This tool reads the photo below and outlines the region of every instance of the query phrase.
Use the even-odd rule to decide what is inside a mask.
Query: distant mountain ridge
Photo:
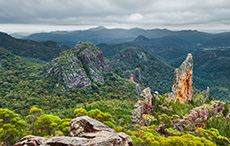
[[[67,50],[71,48],[69,47],[52,41],[38,42],[29,40],[17,39],[5,33],[0,32],[0,47],[1,47],[10,51],[16,55],[23,57],[25,57],[31,60],[38,59],[41,61],[49,61],[56,57],[62,52],[65,50]]]
[[[67,31],[59,31],[47,33],[38,33],[32,34],[26,37],[23,38],[25,39],[29,39],[37,41],[45,41],[50,40],[62,43],[71,47],[73,47],[74,46],[76,42],[80,41],[91,42],[95,44],[106,43],[110,44],[127,42],[129,41],[133,41],[137,36],[141,35],[145,36],[149,38],[158,38],[168,36],[173,34],[176,33],[176,32],[165,29],[151,29],[147,30],[139,28],[125,29],[118,28],[108,29],[102,26],[98,26],[100,27],[92,28],[87,30]]]
[[[79,41],[91,42],[96,45],[102,43],[114,44],[127,42],[135,40],[135,38],[141,35],[151,39],[156,38],[168,37],[186,40],[195,44],[202,44],[210,40],[222,37],[229,37],[230,33],[226,32],[227,33],[220,33],[214,34],[196,31],[197,30],[188,30],[174,31],[166,29],[149,29],[135,28],[127,29],[115,28],[109,29],[103,26],[99,26],[99,27],[87,29],[87,30],[65,31],[58,31],[43,33],[35,33],[25,37],[23,38],[38,41],[45,41],[50,40],[62,43],[71,47],[74,47],[75,43]]]

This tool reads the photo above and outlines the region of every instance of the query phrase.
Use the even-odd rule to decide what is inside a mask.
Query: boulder
[[[30,135],[22,138],[20,142],[15,144],[14,146],[22,146],[26,145],[35,146],[42,146],[46,145],[55,146],[89,146],[87,145],[94,146],[99,146],[97,145],[104,146],[132,146],[132,140],[129,136],[122,132],[118,133],[115,133],[115,131],[102,123],[98,121],[87,116],[82,116],[71,120],[70,125],[69,131],[70,133],[70,137],[64,136],[58,137],[46,138],[35,136]]]
[[[181,103],[186,103],[188,99],[189,100],[192,100],[192,95],[193,97],[192,91],[192,87],[193,69],[193,63],[192,54],[189,53],[186,59],[181,65],[180,67],[175,69],[172,85],[172,89],[171,87],[172,93],[168,96],[176,100],[178,97]]]
[[[138,101],[134,106],[134,110],[133,110],[131,119],[132,123],[132,127],[133,127],[138,124],[138,125],[142,125],[144,121],[143,116],[144,114],[148,114],[150,115],[152,111],[152,98],[151,89],[149,88],[147,88],[143,90],[140,95],[141,96],[141,100]]]
[[[195,108],[190,111],[189,112],[188,116],[182,119],[174,119],[173,122],[173,128],[181,132],[185,130],[185,128],[186,126],[189,131],[192,131],[199,127],[203,127],[204,129],[206,121],[210,118],[215,115],[216,116],[221,112],[223,111],[224,107],[224,103],[219,101],[214,101],[209,105],[206,104],[199,107]]]

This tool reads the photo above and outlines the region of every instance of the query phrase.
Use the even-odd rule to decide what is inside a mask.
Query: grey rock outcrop
[[[199,107],[195,108],[190,111],[189,112],[188,116],[182,119],[174,119],[173,121],[173,125],[174,129],[175,129],[182,132],[183,131],[184,131],[187,126],[187,128],[190,131],[192,131],[199,127],[203,127],[204,129],[207,120],[213,116],[215,115],[216,116],[223,111],[224,107],[224,103],[219,101],[213,101],[210,105],[206,105],[206,104]]]
[[[138,124],[138,125],[142,125],[144,121],[143,116],[145,114],[151,114],[152,110],[152,98],[151,89],[149,88],[147,88],[143,90],[140,95],[141,96],[141,100],[138,101],[134,106],[134,110],[133,110],[131,119],[132,123],[132,127],[133,127]]]
[[[132,140],[129,136],[122,132],[120,133],[115,133],[113,129],[112,129],[100,122],[87,116],[82,116],[71,120],[69,129],[71,137],[64,136],[58,137],[46,138],[35,136],[30,135],[23,138],[22,138],[20,142],[15,144],[14,146],[23,146],[27,145],[36,146],[42,146],[46,145],[55,146],[89,146],[87,145],[94,146],[132,146]],[[78,129],[82,129],[79,132]]]
[[[125,78],[131,79],[130,80],[135,82],[138,83],[142,84],[144,81],[143,82],[141,73],[140,68],[137,68],[133,70],[127,70],[125,73]]]
[[[207,86],[205,98],[206,102],[210,101],[209,100],[210,88],[208,87]]]
[[[56,85],[60,85],[60,83],[64,83],[64,85],[63,85],[66,89],[79,88],[85,87],[87,88],[91,87],[92,80],[94,82],[104,82],[104,77],[102,73],[105,63],[104,57],[102,53],[99,49],[99,48],[92,44],[93,43],[79,42],[75,47],[75,48],[62,53],[58,58],[56,58],[46,65],[44,69],[46,77],[53,77],[59,80],[61,82]]]
[[[227,124],[230,124],[230,112],[226,117]]]
[[[155,98],[159,100],[160,100],[159,96],[159,92],[157,91],[155,91],[154,94]]]
[[[139,84],[136,84],[135,88],[139,95],[140,93],[141,95],[141,88]]]
[[[186,59],[181,65],[180,67],[175,69],[172,85],[172,89],[171,87],[172,92],[169,95],[169,97],[175,99],[179,98],[180,102],[183,103],[187,102],[187,100],[192,100],[192,95],[193,97],[192,91],[192,87],[193,69],[193,63],[192,54],[189,53]]]

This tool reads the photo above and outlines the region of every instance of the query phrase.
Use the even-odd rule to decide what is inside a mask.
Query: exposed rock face
[[[136,84],[135,88],[139,95],[141,92],[141,88],[139,84]]]
[[[184,131],[186,126],[188,130],[191,131],[195,130],[195,128],[200,127],[205,127],[206,121],[213,116],[218,114],[223,111],[224,107],[224,103],[219,101],[213,101],[210,105],[206,105],[206,104],[196,108],[190,111],[188,116],[182,119],[174,119],[173,121],[173,125],[174,129],[178,130],[179,131]]]
[[[206,99],[206,102],[210,101],[209,100],[210,89],[211,88],[207,87],[205,99]]]
[[[159,92],[157,90],[156,92],[155,90],[154,95],[156,98],[156,99],[160,100],[159,96]]]
[[[87,116],[81,116],[83,117],[78,117],[74,119],[71,120],[70,125],[69,132],[71,137],[74,137],[79,135],[80,134],[84,137],[83,135],[89,132],[93,132],[106,131],[114,133],[114,130],[112,129],[100,122]],[[78,129],[82,129],[83,130],[78,130]]]
[[[178,97],[181,103],[185,103],[188,100],[192,100],[192,86],[193,68],[193,62],[192,55],[189,53],[186,59],[181,65],[179,68],[175,69],[172,85],[172,93],[171,97],[177,99]]]
[[[46,138],[35,136],[30,135],[23,138],[22,138],[20,142],[14,145],[15,146],[25,146],[23,145],[40,146],[46,145],[55,146],[89,146],[87,145],[94,146],[99,146],[97,145],[104,146],[132,146],[132,140],[129,136],[122,132],[120,133],[115,133],[113,129],[111,129],[107,126],[96,120],[88,117],[89,116],[82,116],[71,120],[70,126],[69,131],[70,129],[70,136],[72,137],[64,137],[66,136],[58,137]],[[79,133],[78,129],[83,129]]]
[[[140,95],[142,97],[141,100],[138,101],[134,106],[134,110],[133,110],[131,119],[132,123],[132,127],[133,127],[137,124],[142,125],[144,121],[143,117],[141,117],[145,114],[151,114],[152,110],[152,97],[150,88],[147,88],[143,90]]]
[[[23,137],[20,141],[20,142],[15,144],[14,146],[22,146],[26,145],[31,146],[40,146],[44,144],[48,139],[48,138],[41,137],[37,136],[30,135]]]
[[[103,82],[104,78],[102,72],[104,68],[105,62],[104,57],[102,53],[99,49],[99,48],[92,44],[91,43],[79,42],[75,47],[75,48],[63,53],[57,58],[56,58],[46,65],[45,70],[47,78],[48,77],[52,76],[52,77],[56,78],[62,82],[63,82],[66,89],[79,88],[85,87],[87,88],[91,87],[91,83],[92,81],[97,82]]]
[[[131,80],[131,81],[135,81],[134,82],[142,84],[144,81],[142,79],[140,68],[136,68],[135,70],[127,70],[125,74],[125,77]]]
[[[230,112],[226,117],[227,124],[230,124]]]

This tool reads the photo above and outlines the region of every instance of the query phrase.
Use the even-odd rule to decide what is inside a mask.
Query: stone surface
[[[134,106],[134,110],[133,110],[131,119],[132,123],[132,127],[134,127],[136,124],[141,125],[143,124],[144,120],[142,116],[145,114],[151,114],[152,110],[152,98],[151,89],[149,88],[147,88],[143,90],[140,95],[141,96],[141,100],[138,101]]]
[[[60,81],[56,86],[60,86],[60,83],[65,83],[61,85],[67,89],[78,88],[86,87],[87,88],[91,87],[92,80],[94,82],[102,82],[104,81],[104,77],[102,73],[105,63],[104,57],[102,53],[99,49],[99,48],[92,44],[93,43],[79,42],[75,47],[75,48],[62,53],[58,58],[56,58],[47,64],[44,69],[45,71],[46,77],[52,77],[56,78]]]
[[[20,141],[20,142],[15,144],[14,146],[25,146],[23,145],[27,146],[25,145],[34,146],[39,146],[44,144],[48,139],[48,138],[39,137],[39,136],[28,135],[28,136],[23,137]]]
[[[208,87],[207,86],[205,98],[206,102],[210,101],[209,100],[210,88]]]
[[[126,70],[125,74],[125,78],[127,78],[134,82],[142,84],[144,81],[143,82],[141,73],[140,68],[137,68],[133,70]]]
[[[139,84],[136,84],[135,88],[139,95],[140,93],[141,95],[141,88]]]
[[[69,131],[71,137],[64,136],[58,137],[46,138],[35,136],[30,135],[23,138],[22,138],[20,142],[15,144],[14,146],[23,146],[27,145],[34,146],[42,146],[46,145],[55,146],[89,146],[87,145],[94,146],[132,146],[132,140],[129,136],[122,132],[120,133],[115,133],[113,129],[112,129],[100,122],[87,116],[82,116],[71,120],[70,125]]]
[[[190,111],[189,112],[188,116],[182,119],[174,119],[173,121],[173,125],[174,129],[178,130],[179,131],[184,131],[186,126],[189,131],[192,131],[199,127],[203,127],[204,129],[206,121],[213,116],[216,115],[216,116],[222,112],[224,108],[224,103],[219,101],[214,101],[209,105],[206,104],[199,107],[195,108]]]
[[[226,116],[226,120],[229,125],[230,123],[230,113]]]
[[[179,68],[175,69],[172,85],[172,93],[170,96],[170,97],[175,99],[179,98],[180,102],[183,103],[187,102],[187,100],[192,100],[192,87],[193,69],[193,62],[192,55],[189,53],[185,61],[183,62]]]
[[[159,100],[160,100],[159,96],[159,92],[157,91],[155,91],[154,94],[155,98]]]

